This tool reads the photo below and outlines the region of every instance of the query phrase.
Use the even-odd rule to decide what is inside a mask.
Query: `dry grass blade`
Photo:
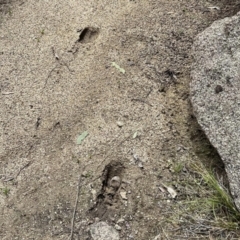
[[[226,187],[223,186],[211,170],[207,170],[203,165],[204,164],[198,165],[194,164],[193,167],[202,178],[203,180],[207,185],[209,189],[211,194],[205,199],[207,205],[209,205],[212,209],[215,218],[216,226],[218,226],[225,229],[231,230],[235,230],[239,229],[239,225],[238,221],[240,220],[240,214],[236,207],[232,198],[229,192]],[[217,217],[219,214],[224,216],[226,217]]]

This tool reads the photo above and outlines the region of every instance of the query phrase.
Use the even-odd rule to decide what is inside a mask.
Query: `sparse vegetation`
[[[10,189],[7,187],[1,189],[4,196],[5,195],[7,198],[10,192]]]
[[[199,165],[195,165],[193,166],[200,175],[201,176],[204,183],[208,186],[209,196],[205,198],[206,204],[210,206],[210,209],[212,209],[212,213],[214,214],[215,218],[219,224],[219,226],[223,227],[229,230],[235,230],[239,228],[238,223],[240,219],[240,214],[236,207],[232,198],[228,190],[217,176],[217,174],[214,174],[212,170],[207,170],[204,166],[203,164]],[[217,217],[221,215],[221,220]]]
[[[175,173],[180,173],[182,170],[184,166],[182,163],[176,163],[173,167],[174,174]]]
[[[189,237],[195,235],[199,237],[198,239],[207,239],[203,237],[211,233],[212,239],[237,239],[240,228],[239,229],[240,214],[236,207],[230,194],[220,177],[214,172],[214,169],[207,169],[202,163],[196,164],[196,163],[189,166],[188,168],[190,172],[188,182],[185,181],[180,183],[185,191],[185,199],[178,201],[173,215],[167,219],[173,224],[180,224],[181,228]]]
[[[1,104],[1,142],[2,146],[1,159],[1,180],[4,185],[0,188],[1,206],[1,239],[89,239],[89,228],[97,221],[106,221],[111,227],[116,228],[121,240],[129,239],[150,240],[159,239],[174,240],[192,239],[229,240],[239,239],[239,214],[234,205],[220,173],[216,173],[215,166],[209,166],[217,157],[210,144],[202,135],[201,130],[192,114],[189,97],[190,67],[192,63],[191,49],[195,36],[216,19],[232,15],[221,7],[221,11],[207,7],[218,5],[217,1],[131,1],[101,0],[99,1],[83,1],[82,5],[74,1],[63,1],[58,5],[53,1],[25,1],[23,5],[18,2],[9,11],[5,4],[1,36],[2,48],[0,55],[2,61]],[[113,177],[120,177],[120,186],[117,191],[111,184]],[[93,26],[100,26],[99,34],[95,35],[88,31]],[[120,65],[112,66],[112,61]],[[200,162],[207,163],[208,168]],[[42,121],[38,128],[40,117]],[[61,55],[60,60],[56,53]]]

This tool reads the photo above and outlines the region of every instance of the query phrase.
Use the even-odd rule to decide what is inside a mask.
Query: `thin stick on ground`
[[[28,167],[28,165],[29,167],[31,163],[32,165],[32,161],[29,161],[29,162],[19,169],[18,173],[16,174],[15,179],[20,175],[21,171]]]
[[[78,184],[77,193],[76,197],[74,210],[73,212],[73,216],[71,222],[71,231],[70,235],[69,240],[72,240],[73,237],[74,227],[76,213],[79,197],[79,195],[81,187],[81,182],[82,174],[80,174],[79,177]]]

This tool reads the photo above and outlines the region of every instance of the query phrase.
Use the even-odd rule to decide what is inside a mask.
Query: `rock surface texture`
[[[194,61],[191,73],[192,81],[190,86],[191,96],[191,100],[195,114],[200,125],[212,144],[217,150],[224,162],[229,181],[231,192],[237,207],[240,211],[240,12],[231,18],[226,18],[215,22],[203,32],[197,36],[193,48]]]
[[[110,226],[105,222],[99,222],[94,224],[93,224],[90,229],[90,231],[91,235],[94,240],[119,240],[119,234],[114,228]]]

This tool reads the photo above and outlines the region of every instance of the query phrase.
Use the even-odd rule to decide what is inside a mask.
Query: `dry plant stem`
[[[32,162],[33,161],[29,161],[29,162],[19,169],[18,173],[16,174],[15,179],[20,175],[21,171],[28,167],[28,165],[29,167]]]
[[[70,235],[69,240],[72,240],[73,236],[74,228],[74,224],[76,213],[77,208],[78,204],[79,196],[81,187],[84,185],[87,185],[85,184],[81,184],[82,176],[83,171],[87,168],[86,167],[90,165],[90,163],[86,165],[85,165],[82,170],[80,175],[79,176],[77,188],[77,193],[76,197],[74,210],[73,212],[73,216],[71,222],[71,231]]]
[[[73,212],[73,216],[71,222],[71,231],[70,235],[69,240],[72,240],[73,236],[74,228],[74,224],[76,212],[79,198],[79,195],[81,187],[81,184],[82,172],[79,176],[78,184],[77,193],[76,197],[74,210]]]

